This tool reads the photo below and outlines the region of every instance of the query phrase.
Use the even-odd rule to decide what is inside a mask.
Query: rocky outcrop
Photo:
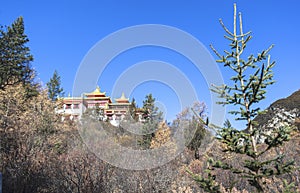
[[[265,114],[261,114],[259,115],[254,119],[258,124],[259,129],[263,130],[265,135],[270,135],[272,131],[274,129],[286,126],[296,126],[299,130],[299,126],[298,122],[300,117],[300,90],[298,90],[290,96],[286,98],[277,100],[277,101],[272,104],[266,109],[266,113]],[[258,136],[258,140],[260,143],[264,141],[266,137],[260,136]]]

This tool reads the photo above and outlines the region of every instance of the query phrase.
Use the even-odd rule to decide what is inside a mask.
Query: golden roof
[[[85,93],[85,95],[105,95],[106,93],[107,92],[102,92],[101,93],[100,88],[98,85],[95,90],[93,92],[89,93]]]
[[[129,101],[129,98],[126,98],[124,92],[122,92],[122,94],[120,98],[114,100],[119,101]]]

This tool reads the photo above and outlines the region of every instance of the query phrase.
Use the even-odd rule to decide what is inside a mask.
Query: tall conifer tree
[[[64,94],[63,89],[61,86],[61,82],[60,78],[61,79],[57,71],[55,70],[53,75],[52,77],[47,84],[48,90],[48,94],[49,98],[53,101],[56,101],[57,99],[57,97],[61,97]]]
[[[34,71],[31,67],[30,63],[33,61],[33,57],[30,53],[30,49],[25,45],[30,41],[27,37],[24,32],[24,22],[22,17],[19,17],[11,26],[5,27],[2,26],[0,29],[0,89],[4,90],[7,85],[14,85],[21,82],[25,85],[32,85],[34,76]]]
[[[143,106],[142,108],[144,112],[143,117],[145,120],[143,127],[143,129],[142,127],[144,133],[143,138],[139,143],[141,147],[147,149],[150,147],[152,139],[154,136],[154,132],[157,130],[159,122],[163,121],[162,120],[162,112],[160,112],[158,107],[156,106],[155,105],[155,101],[156,99],[152,96],[151,92],[150,94],[146,95],[145,99],[143,102]]]
[[[256,104],[265,98],[266,88],[270,85],[274,83],[272,70],[275,64],[270,58],[269,51],[273,48],[273,44],[267,49],[256,55],[251,55],[247,57],[243,57],[243,53],[249,40],[252,40],[251,32],[243,33],[242,16],[240,12],[239,17],[239,25],[237,22],[236,5],[234,3],[234,19],[233,32],[226,28],[220,18],[220,23],[226,33],[225,38],[229,40],[230,50],[225,50],[223,55],[211,46],[218,58],[217,62],[232,70],[235,75],[231,78],[232,84],[216,86],[213,87],[212,91],[216,92],[222,100],[218,104],[227,105],[232,105],[236,108],[228,113],[235,115],[237,121],[246,121],[246,130],[240,130],[233,128],[229,121],[226,122],[223,128],[219,128],[217,134],[217,138],[222,144],[223,151],[228,152],[240,157],[241,162],[240,167],[230,164],[224,160],[214,160],[210,158],[206,177],[192,174],[193,177],[206,192],[220,192],[219,184],[214,181],[215,177],[212,170],[219,169],[227,170],[247,180],[259,192],[267,192],[266,179],[286,173],[291,172],[294,168],[294,162],[285,160],[283,154],[272,156],[271,150],[281,145],[290,139],[291,128],[287,127],[282,127],[274,128],[271,134],[266,134],[265,131],[260,130],[258,125],[253,120],[258,114],[263,113]],[[258,136],[266,136],[264,144],[259,144],[257,140]]]

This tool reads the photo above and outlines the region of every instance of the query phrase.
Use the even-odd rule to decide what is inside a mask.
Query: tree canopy
[[[33,61],[33,57],[30,53],[29,47],[26,44],[30,41],[24,31],[24,22],[22,17],[19,17],[13,22],[11,26],[6,26],[8,27],[1,26],[0,31],[0,89],[4,90],[7,85],[14,85],[20,82],[24,84],[31,84],[34,77],[34,71],[31,67],[31,62]]]
[[[61,97],[64,94],[63,89],[61,86],[61,78],[56,70],[55,70],[52,77],[47,84],[48,92],[48,96],[52,101],[56,101],[57,99],[57,97]]]

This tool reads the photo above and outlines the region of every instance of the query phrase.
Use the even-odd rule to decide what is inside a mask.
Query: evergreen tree
[[[203,140],[206,135],[209,135],[209,133],[202,124],[198,122],[197,118],[194,116],[193,115],[192,119],[189,124],[189,128],[193,129],[195,131],[188,131],[189,135],[192,134],[193,134],[189,144],[187,144],[187,146],[190,150],[194,151],[194,155],[195,159],[199,159],[200,157],[199,153],[199,149],[202,144]]]
[[[215,178],[211,171],[217,168],[230,171],[234,174],[238,175],[248,180],[251,185],[256,188],[258,192],[263,192],[267,191],[265,179],[282,174],[291,172],[294,167],[294,162],[285,160],[283,154],[275,155],[270,154],[263,156],[272,150],[290,139],[290,128],[284,127],[274,128],[271,134],[267,134],[262,131],[253,120],[254,117],[263,112],[254,105],[265,98],[266,88],[270,85],[274,83],[272,69],[274,66],[275,62],[271,62],[269,52],[272,49],[273,45],[256,56],[250,55],[245,60],[242,56],[248,42],[252,37],[251,32],[243,33],[242,17],[239,13],[239,25],[237,24],[236,11],[236,5],[234,4],[234,27],[233,32],[227,29],[220,19],[221,25],[227,34],[224,37],[230,41],[230,51],[224,50],[225,55],[222,55],[211,46],[211,47],[218,57],[217,62],[225,64],[224,66],[230,68],[235,74],[231,79],[234,84],[230,85],[214,86],[213,91],[219,94],[223,101],[218,102],[223,105],[232,105],[239,108],[229,112],[237,116],[236,120],[243,120],[247,122],[246,125],[247,129],[244,131],[233,128],[229,121],[225,122],[224,127],[219,129],[217,138],[222,144],[223,151],[233,153],[241,157],[241,164],[240,168],[234,165],[230,165],[223,160],[217,160],[209,159],[209,166],[207,172],[207,177],[200,176],[192,174],[195,180],[199,182],[200,186],[209,192],[220,192],[219,186],[214,180]],[[258,136],[266,136],[265,144],[258,144],[257,139]],[[238,25],[240,34],[237,34],[237,27]],[[242,159],[244,155],[247,159]]]
[[[0,89],[4,90],[7,85],[15,85],[20,82],[27,87],[29,92],[32,92],[30,86],[33,86],[34,71],[31,67],[30,63],[33,61],[33,57],[30,53],[30,49],[25,45],[30,41],[27,37],[24,32],[24,25],[23,18],[19,17],[11,26],[5,27],[2,26],[0,29]]]
[[[154,123],[152,122],[157,122],[157,123],[162,120],[162,112],[159,112],[158,106],[157,108],[155,105],[155,97],[154,99],[151,93],[147,95],[146,94],[145,100],[143,102],[143,106],[142,108],[144,113],[143,117],[149,122]]]
[[[48,96],[52,101],[56,101],[57,99],[57,97],[59,97],[63,96],[64,92],[63,93],[63,88],[61,86],[61,82],[60,77],[57,71],[55,70],[53,75],[52,77],[47,84],[48,92]]]
[[[194,152],[195,159],[199,159],[200,157],[199,153],[199,149],[203,143],[204,139],[205,138],[209,138],[207,137],[211,136],[209,131],[207,131],[205,126],[203,122],[198,121],[207,118],[205,113],[206,107],[205,103],[203,103],[196,101],[191,108],[185,108],[182,112],[177,115],[177,119],[173,122],[173,127],[177,129],[181,122],[185,123],[184,122],[188,123],[188,125],[184,130],[185,142],[185,146]]]
[[[137,107],[138,108],[136,103],[135,98],[132,98],[131,105],[129,109],[129,113],[132,119],[136,120],[137,119],[136,112]]]
[[[146,95],[145,99],[143,102],[143,108],[142,106],[143,112],[143,116],[145,120],[143,127],[143,133],[144,131],[143,139],[139,141],[140,146],[143,148],[147,149],[150,147],[153,136],[154,138],[154,133],[158,127],[159,122],[163,121],[162,120],[162,112],[159,111],[158,107],[155,106],[155,97],[154,99],[151,93],[147,95]]]

